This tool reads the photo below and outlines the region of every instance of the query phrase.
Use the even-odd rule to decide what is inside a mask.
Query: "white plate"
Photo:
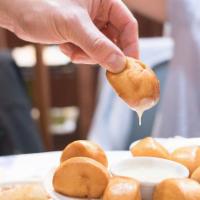
[[[90,199],[78,198],[68,197],[60,194],[54,191],[54,189],[52,183],[53,175],[55,171],[55,168],[53,169],[49,172],[45,178],[43,183],[44,187],[45,188],[47,193],[48,193],[53,200],[98,200],[96,199]]]
[[[9,181],[1,182],[0,185],[1,189],[2,188],[10,186],[22,185],[33,184],[41,184],[41,182],[33,180],[28,180],[30,181]]]

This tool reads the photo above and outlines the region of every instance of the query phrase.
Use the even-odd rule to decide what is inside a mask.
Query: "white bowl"
[[[121,176],[130,177],[135,179],[139,181],[141,185],[141,191],[142,199],[145,200],[151,200],[152,198],[154,187],[163,180],[169,178],[185,178],[189,176],[189,170],[184,166],[176,162],[164,159],[152,157],[134,157],[126,159],[120,161],[112,166],[111,167],[111,171],[112,175],[117,176]]]

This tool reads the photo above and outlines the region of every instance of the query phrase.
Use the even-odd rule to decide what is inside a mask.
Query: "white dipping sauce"
[[[168,169],[169,168],[161,168],[154,166],[153,167],[149,166],[136,166],[136,167],[129,169],[131,168],[124,169],[121,173],[122,176],[126,176],[134,178],[141,182],[152,181],[159,182],[165,179],[170,178],[175,178],[173,177],[179,178],[181,177],[177,171]]]
[[[170,178],[180,178],[187,177],[189,173],[187,169],[183,166],[179,164],[172,161],[161,159],[155,158],[139,157],[141,158],[137,157],[135,158],[126,160],[119,163],[112,168],[112,172],[114,175],[130,177],[135,179],[139,181],[139,182],[148,183],[158,183],[162,181],[163,180]]]

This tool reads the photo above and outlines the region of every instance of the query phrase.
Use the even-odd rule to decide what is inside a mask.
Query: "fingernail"
[[[116,73],[120,72],[124,69],[126,62],[126,60],[124,56],[119,55],[115,54],[111,54],[108,58],[106,63],[108,68],[108,70],[109,70],[114,73]]]

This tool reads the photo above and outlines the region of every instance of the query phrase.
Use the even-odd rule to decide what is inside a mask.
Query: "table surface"
[[[10,156],[0,157],[0,184],[7,183],[11,183],[27,181],[42,181],[44,177],[48,174],[48,172],[54,168],[59,165],[59,161],[61,153],[62,152],[49,152],[45,153],[31,154],[22,155]],[[109,164],[112,164],[120,159],[130,157],[131,155],[129,151],[110,151],[106,152],[107,156],[108,156]]]

